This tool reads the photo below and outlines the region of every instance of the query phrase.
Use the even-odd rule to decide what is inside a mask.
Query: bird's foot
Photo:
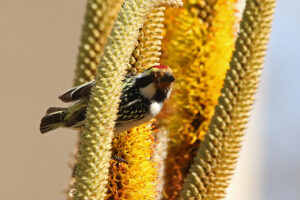
[[[121,157],[114,155],[112,155],[112,159],[116,160],[114,161],[122,162],[128,164],[128,161],[127,161]]]

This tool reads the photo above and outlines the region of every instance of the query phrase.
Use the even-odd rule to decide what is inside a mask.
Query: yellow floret
[[[229,63],[234,47],[234,28],[235,19],[234,14],[235,0],[218,0],[214,1],[204,0],[191,0],[185,2],[184,7],[178,11],[169,9],[166,18],[166,37],[163,43],[163,53],[162,64],[168,65],[172,67],[176,81],[174,87],[174,91],[171,98],[171,104],[167,105],[170,117],[164,118],[161,123],[166,126],[169,131],[171,143],[169,143],[168,156],[166,163],[166,173],[165,192],[168,199],[176,199],[181,188],[184,179],[196,150],[203,139],[213,114],[224,80],[226,71],[229,67]],[[172,16],[176,16],[175,20]]]

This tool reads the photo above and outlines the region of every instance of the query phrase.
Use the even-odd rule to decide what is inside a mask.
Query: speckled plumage
[[[115,125],[115,133],[122,132],[146,122],[150,120],[160,112],[164,100],[169,96],[171,89],[171,84],[174,80],[171,70],[167,67],[155,66],[146,70],[142,73],[138,75],[128,75],[124,78],[122,87],[123,87],[122,91],[117,115],[118,115]],[[76,102],[67,108],[51,108],[47,111],[54,111],[52,112],[47,112],[47,115],[42,120],[40,128],[41,132],[45,133],[59,127],[63,127],[80,128],[83,124],[87,110],[91,89],[96,82],[92,81],[73,88],[58,97],[64,102]]]

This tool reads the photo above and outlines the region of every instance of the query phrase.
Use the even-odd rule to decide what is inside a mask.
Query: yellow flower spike
[[[128,199],[132,200],[147,199],[154,199],[157,195],[156,191],[157,177],[157,172],[158,164],[150,159],[153,155],[154,136],[152,136],[153,132],[151,124],[147,123],[131,130],[123,133],[115,137],[113,141],[113,148],[117,156],[124,158],[129,163],[122,163],[115,161],[111,161],[110,178],[110,186],[109,199]]]
[[[241,143],[254,99],[255,94],[258,86],[261,72],[263,65],[266,48],[269,37],[274,9],[276,0],[247,0],[239,34],[236,43],[236,50],[233,55],[230,65],[230,69],[227,73],[223,89],[210,124],[209,129],[202,144],[198,150],[194,162],[195,162],[191,167],[179,199],[201,199],[205,200],[218,199],[222,199],[224,196],[236,163],[241,146]]]
[[[158,184],[158,176],[159,160],[153,160],[153,149],[155,145],[153,137],[153,132],[151,128],[153,122],[149,122],[131,130],[123,133],[113,139],[113,150],[116,155],[126,160],[128,164],[112,161],[110,171],[109,188],[110,192],[109,199],[154,199],[158,194],[157,190]],[[161,44],[165,6],[159,6],[151,11],[143,27],[141,28],[138,42],[130,60],[131,71],[141,72],[148,68],[158,64],[161,54]]]
[[[138,38],[139,30],[145,22],[147,17],[152,9],[162,4],[169,3],[175,5],[181,5],[179,0],[168,1],[144,0],[126,0],[123,4],[116,21],[106,43],[98,68],[95,80],[95,86],[92,88],[90,100],[86,115],[85,126],[80,134],[79,148],[77,156],[78,163],[76,167],[74,184],[72,189],[73,199],[106,199],[107,185],[109,162],[111,155],[111,145],[113,134],[114,120],[115,122],[121,89],[122,75],[124,75],[129,62],[129,58],[133,51]],[[87,58],[83,61],[88,63],[89,59]],[[83,47],[88,50],[89,48],[85,46]],[[93,73],[85,73],[89,75]]]
[[[176,199],[178,196],[189,168],[195,155],[197,148],[203,139],[208,127],[210,121],[214,113],[214,108],[217,104],[217,100],[219,96],[232,53],[234,46],[234,25],[236,21],[235,14],[235,6],[236,0],[217,0],[213,1],[207,0],[188,0],[184,3],[184,7],[178,11],[170,9],[166,11],[166,36],[163,42],[164,54],[162,58],[162,63],[172,67],[176,80],[170,102],[171,104],[167,105],[169,112],[172,110],[170,117],[162,119],[161,122],[169,130],[170,138],[168,152],[168,156],[166,160],[165,181],[164,187],[165,199]],[[176,17],[173,19],[174,11]]]
[[[111,143],[113,135],[113,129],[116,116],[121,88],[122,75],[124,75],[130,56],[134,49],[134,45],[138,38],[139,30],[143,25],[152,8],[161,2],[158,1],[144,0],[126,0],[123,4],[105,47],[103,55],[100,61],[97,74],[95,79],[96,83],[92,90],[89,105],[87,111],[85,123],[85,127],[81,133],[77,158],[78,161],[75,173],[74,192],[73,199],[105,199],[107,190],[106,186],[109,166]]]
[[[117,15],[120,9],[121,4],[122,0],[88,0],[87,3],[87,8],[85,16],[85,20],[82,31],[81,39],[81,43],[79,49],[79,54],[77,58],[77,65],[75,73],[74,85],[79,85],[94,79],[98,65],[99,65],[100,59],[103,52],[105,42]]]

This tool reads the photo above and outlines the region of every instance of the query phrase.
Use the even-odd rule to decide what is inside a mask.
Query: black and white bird
[[[152,67],[137,75],[127,75],[123,81],[123,88],[120,100],[114,132],[117,133],[128,130],[134,127],[144,123],[152,119],[161,111],[164,102],[170,95],[172,88],[172,83],[175,79],[170,68],[162,65],[158,65]],[[64,102],[74,102],[71,106],[64,108],[56,107],[52,107],[47,110],[46,115],[41,119],[40,129],[41,133],[45,133],[60,127],[64,127],[79,128],[83,126],[89,100],[91,89],[96,82],[92,81],[73,88],[68,91],[58,98]]]

